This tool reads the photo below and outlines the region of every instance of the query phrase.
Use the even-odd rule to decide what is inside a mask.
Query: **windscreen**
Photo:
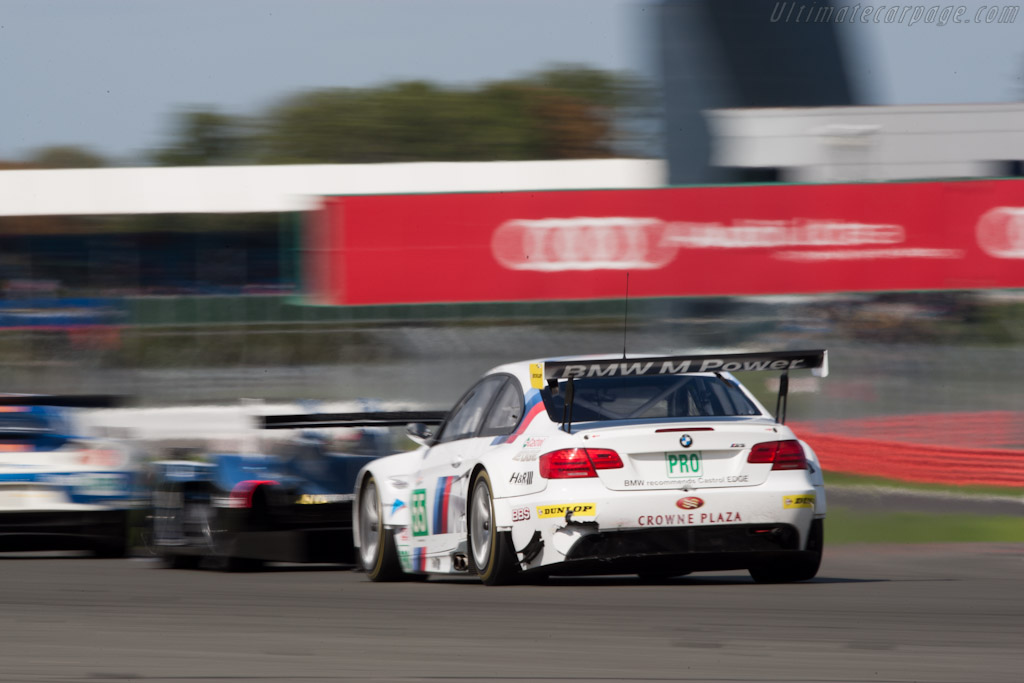
[[[732,381],[720,376],[690,375],[574,379],[572,422],[639,419],[756,416],[761,414],[757,408]],[[563,421],[568,382],[561,379],[557,394],[553,395],[549,387],[541,391],[547,413],[552,421],[559,422]]]

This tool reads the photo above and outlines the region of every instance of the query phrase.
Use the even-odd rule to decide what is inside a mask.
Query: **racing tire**
[[[495,516],[491,483],[486,470],[481,470],[473,480],[469,507],[468,526],[468,541],[471,566],[485,585],[493,586],[517,583],[520,578],[520,571],[510,532],[496,532],[493,527],[493,521]]]
[[[823,520],[815,519],[812,523],[810,530],[805,553],[796,559],[769,563],[748,568],[751,576],[756,583],[784,583],[806,581],[814,578],[819,570],[822,556],[824,539],[823,534]]]
[[[358,501],[359,507],[359,521],[360,543],[358,551],[360,565],[370,580],[377,582],[389,582],[405,580],[406,576],[402,569],[393,534],[383,526],[383,511],[379,492],[374,478],[371,474],[365,480],[360,490]]]

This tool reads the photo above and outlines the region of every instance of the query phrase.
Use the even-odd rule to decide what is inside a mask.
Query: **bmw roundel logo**
[[[682,447],[687,448],[692,445],[693,441],[692,437],[688,434],[683,434],[680,438],[680,443]]]

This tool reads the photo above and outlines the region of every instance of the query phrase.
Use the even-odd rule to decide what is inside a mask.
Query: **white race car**
[[[416,450],[375,460],[358,473],[353,525],[359,560],[372,581],[402,580],[438,574],[475,574],[487,585],[499,585],[550,575],[638,573],[641,577],[664,578],[700,571],[747,569],[757,582],[801,581],[815,577],[822,556],[826,493],[816,454],[784,424],[789,371],[806,369],[821,377],[827,375],[827,351],[816,350],[712,355],[578,358],[516,362],[492,369],[461,398],[433,435],[422,425],[410,425],[410,434],[423,445]],[[730,373],[751,370],[782,372],[775,417]]]
[[[134,510],[141,508],[143,499],[137,453],[125,442],[80,435],[79,422],[67,408],[97,408],[117,405],[117,398],[108,396],[1,395],[0,400],[0,551],[89,550],[98,557],[123,557],[129,552],[130,519]]]

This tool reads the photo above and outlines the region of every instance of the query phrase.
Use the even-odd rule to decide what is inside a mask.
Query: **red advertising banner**
[[[321,303],[352,305],[414,303],[600,299],[623,298],[626,271],[630,274],[630,297],[655,297],[1024,287],[1024,180],[981,180],[977,181],[818,185],[759,185],[654,189],[328,197],[307,228],[307,264],[311,294]]]

